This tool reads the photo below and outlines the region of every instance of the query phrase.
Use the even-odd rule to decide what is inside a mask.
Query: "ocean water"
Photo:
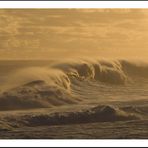
[[[1,82],[0,91],[0,131],[3,131],[0,135],[1,138],[148,138],[147,134],[148,100],[148,62],[140,60],[118,59],[77,59],[73,60],[31,61],[0,61],[0,84]],[[60,132],[55,133],[56,128],[60,129]],[[127,132],[125,134],[124,128]],[[38,130],[38,135],[36,130]]]

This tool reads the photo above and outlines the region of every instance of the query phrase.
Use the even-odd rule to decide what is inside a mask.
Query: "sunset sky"
[[[69,57],[73,56],[77,57],[86,56],[100,56],[104,57],[113,56],[117,56],[148,57],[148,9],[81,9],[23,9],[18,10],[14,9],[11,10],[7,9],[0,9],[0,59],[44,59]]]

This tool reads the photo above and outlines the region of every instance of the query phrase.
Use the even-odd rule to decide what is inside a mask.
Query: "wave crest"
[[[110,84],[111,85],[123,85],[129,82],[136,77],[142,77],[146,78],[148,74],[148,64],[140,64],[138,65],[133,62],[122,60],[116,60],[111,61],[103,60],[82,60],[78,61],[74,61],[56,62],[48,67],[33,67],[20,69],[8,75],[3,86],[4,90],[0,97],[0,110],[14,109],[35,108],[47,107],[68,104],[72,104],[77,103],[83,100],[79,94],[76,93],[82,91],[84,84],[89,92],[92,86],[89,82],[86,85],[85,81],[90,82],[90,81],[98,84],[94,87],[103,82],[106,85]],[[73,90],[73,88],[78,88],[78,91]]]
[[[92,79],[107,83],[116,84],[125,84],[128,79],[128,78],[124,72],[122,68],[122,66],[119,62],[115,61],[108,62],[106,61],[77,61],[79,62],[74,62],[60,63],[53,66],[55,68],[61,69],[62,70],[68,74],[68,75],[76,77],[80,79]]]

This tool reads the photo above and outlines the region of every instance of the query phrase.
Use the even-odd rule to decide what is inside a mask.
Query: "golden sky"
[[[74,56],[78,57],[89,56],[99,56],[106,57],[115,56],[119,56],[148,57],[148,9],[23,9],[0,9],[0,59],[45,59],[69,57]]]

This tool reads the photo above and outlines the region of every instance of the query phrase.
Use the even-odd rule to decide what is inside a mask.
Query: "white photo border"
[[[148,8],[148,2],[146,1],[0,1],[0,8]]]

